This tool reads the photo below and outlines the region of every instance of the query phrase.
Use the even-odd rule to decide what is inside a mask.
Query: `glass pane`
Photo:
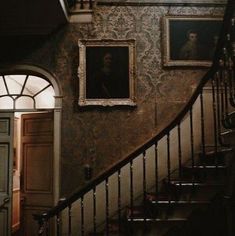
[[[13,103],[14,105],[13,100],[12,98],[7,96],[8,97],[1,97],[0,100],[0,109],[13,109]]]
[[[0,76],[0,95],[6,95],[7,93],[7,91],[4,83],[3,78],[4,77]]]
[[[54,108],[54,100],[55,102],[54,98],[55,94],[54,95],[54,90],[51,85],[50,87],[49,87],[41,93],[39,94],[35,97],[36,103],[36,107],[39,108]]]
[[[48,82],[44,79],[34,76],[29,76],[28,80],[26,84],[26,88],[24,90],[23,94],[29,95],[33,95],[32,96],[41,90],[49,84],[49,82]]]
[[[22,87],[26,78],[26,75],[7,75],[5,76],[4,76],[6,80],[7,86],[10,94],[20,94],[20,93],[22,89]]]
[[[17,106],[14,108],[19,109],[25,109],[23,108],[29,109],[33,109],[34,107],[34,103],[33,99],[29,97],[22,96],[20,97],[16,100],[15,106]]]

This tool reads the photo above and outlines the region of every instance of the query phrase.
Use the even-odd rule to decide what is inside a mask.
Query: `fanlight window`
[[[52,84],[46,80],[46,79],[31,75],[2,75],[0,78],[0,109],[35,109],[54,108],[54,99],[55,93]]]

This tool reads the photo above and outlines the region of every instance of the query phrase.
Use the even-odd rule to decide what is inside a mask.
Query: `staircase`
[[[161,187],[158,193],[155,192],[146,194],[146,200],[140,205],[128,209],[127,214],[127,221],[129,224],[129,235],[162,235],[166,236],[171,235],[188,235],[192,236],[201,235],[227,235],[226,216],[224,206],[224,196],[226,172],[227,172],[226,161],[227,154],[233,150],[228,148],[219,150],[215,154],[214,147],[210,147],[208,151],[204,155],[200,154],[197,163],[188,163],[188,165],[182,166],[181,172],[177,171],[171,174],[170,180],[164,179]],[[127,235],[125,232],[123,235]]]
[[[33,215],[39,226],[38,235],[60,235],[69,236],[73,235],[90,236],[97,235],[178,236],[231,236],[235,234],[233,223],[235,206],[234,202],[235,170],[234,157],[234,131],[235,79],[234,73],[235,57],[235,20],[234,16],[235,6],[233,0],[229,0],[227,5],[220,37],[212,66],[203,78],[186,106],[170,124],[148,140],[141,146],[104,172],[98,177],[92,180],[82,189],[63,199],[52,209],[42,214]]]

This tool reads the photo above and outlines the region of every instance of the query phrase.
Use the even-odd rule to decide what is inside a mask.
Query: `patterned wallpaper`
[[[131,3],[142,4],[147,3],[152,5],[165,4],[183,4],[187,3],[192,4],[198,3],[207,4],[223,4],[227,2],[226,0],[156,0],[158,1],[154,0],[97,0],[98,3],[119,3],[117,4],[124,3]]]
[[[75,188],[82,187],[85,182],[84,177],[84,164],[91,164],[95,176],[109,167],[139,146],[159,130],[165,127],[179,112],[188,100],[206,69],[190,68],[162,68],[162,57],[163,43],[161,39],[162,29],[161,21],[163,16],[168,15],[222,15],[223,7],[182,7],[160,6],[98,6],[95,10],[93,23],[87,24],[70,24],[62,28],[47,40],[25,55],[24,62],[39,65],[54,73],[62,88],[63,96],[62,139],[62,156],[61,167],[62,195],[71,192]],[[117,39],[136,39],[137,55],[136,59],[137,69],[136,83],[137,87],[137,108],[124,107],[102,108],[79,108],[77,104],[78,94],[78,80],[77,76],[78,58],[78,39],[88,39],[86,38]]]

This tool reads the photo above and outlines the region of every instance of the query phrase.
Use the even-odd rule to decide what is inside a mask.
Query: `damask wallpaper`
[[[53,73],[59,82],[63,92],[62,138],[61,180],[62,195],[81,187],[85,184],[84,171],[84,166],[88,164],[93,168],[94,177],[130,153],[157,132],[166,126],[179,112],[188,100],[207,69],[189,68],[163,68],[162,63],[162,52],[163,48],[162,35],[162,18],[166,15],[223,15],[223,7],[216,6],[204,7],[140,6],[98,6],[94,10],[93,22],[88,24],[69,24],[64,26],[45,40],[41,40],[36,45],[32,45],[30,50],[26,49],[24,53],[21,52],[21,58],[17,57],[17,62],[34,64],[42,67]],[[136,39],[136,59],[136,84],[137,108],[126,107],[82,108],[78,107],[78,83],[77,70],[79,62],[78,39]]]
[[[80,184],[80,180],[84,179],[82,167],[86,164],[90,164],[94,171],[94,175],[98,175],[100,172],[124,157],[138,147],[159,130],[164,127],[175,117],[185,104],[190,97],[195,87],[206,70],[195,68],[188,69],[176,68],[162,68],[162,52],[163,48],[162,35],[162,17],[166,15],[219,15],[223,12],[223,8],[169,7],[161,7],[151,6],[141,7],[125,6],[121,7],[115,6],[98,6],[95,11],[93,24],[84,25],[70,25],[67,29],[61,49],[66,54],[67,62],[63,61],[64,68],[56,68],[58,75],[63,76],[63,89],[66,96],[64,99],[64,106],[66,110],[63,117],[63,129],[62,172],[64,177],[62,184],[63,192],[68,192],[72,189]],[[137,70],[136,76],[137,94],[137,108],[109,108],[82,110],[77,108],[76,101],[77,93],[73,91],[71,80],[77,85],[78,79],[76,76],[77,62],[78,51],[77,53],[76,43],[79,38],[112,39],[135,39],[137,52],[136,60]],[[71,101],[75,98],[76,112],[71,105]],[[78,180],[70,182],[71,179]],[[70,70],[67,66],[73,67]]]
[[[128,3],[143,4],[147,3],[152,5],[169,4],[173,5],[174,4],[214,4],[223,4],[227,2],[227,0],[99,0],[96,2],[101,3],[119,3],[117,4]]]

